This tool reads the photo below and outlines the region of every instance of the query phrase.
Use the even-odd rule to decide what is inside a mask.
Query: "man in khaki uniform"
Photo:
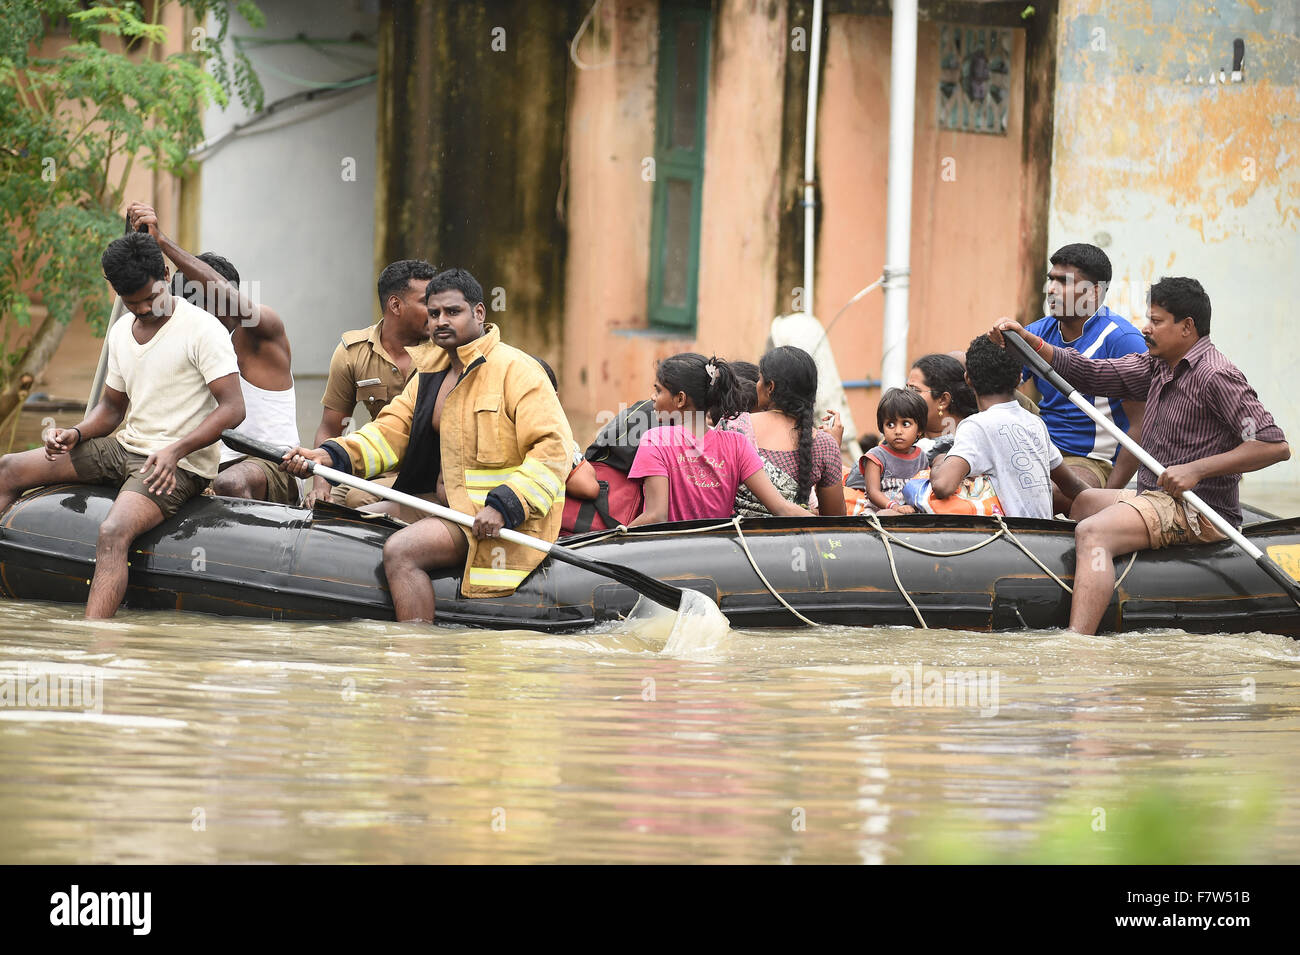
[[[383,407],[400,394],[417,369],[411,355],[433,348],[428,330],[429,316],[424,300],[426,286],[438,271],[424,260],[401,260],[388,265],[379,276],[378,293],[382,316],[377,324],[345,332],[332,357],[327,384],[322,400],[323,413],[315,438],[315,447],[344,434],[359,403],[364,406],[372,421]],[[331,490],[325,480],[315,477],[306,505],[327,497],[335,503],[357,508],[379,500],[374,496],[341,485]],[[372,479],[377,483],[391,487],[399,471],[394,470]]]

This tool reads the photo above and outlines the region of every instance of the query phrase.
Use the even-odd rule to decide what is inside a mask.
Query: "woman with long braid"
[[[782,346],[769,351],[760,359],[757,392],[758,411],[752,414],[745,413],[720,421],[719,429],[739,431],[747,436],[760,454],[768,477],[786,500],[802,506],[809,506],[812,488],[816,488],[816,508],[821,516],[837,516],[845,513],[840,450],[827,432],[817,427],[815,400],[817,385],[816,363],[807,352],[792,346]],[[742,486],[736,494],[736,511],[743,516],[771,516],[771,511]]]

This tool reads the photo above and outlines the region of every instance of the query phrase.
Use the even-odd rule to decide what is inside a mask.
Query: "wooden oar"
[[[105,330],[104,339],[96,370],[89,393],[84,415],[89,416],[100,400],[106,376],[108,356],[108,346],[109,336],[114,325],[126,310],[120,295],[116,295]],[[131,232],[129,214],[125,218],[125,235]],[[147,233],[147,226],[142,226],[140,230]]]
[[[1044,360],[1030,345],[1015,332],[1003,332],[1004,339],[1018,350],[1027,363],[1032,366],[1037,374],[1046,379],[1071,402],[1136,456],[1158,478],[1166,469],[1111,420],[1102,414]],[[1241,549],[1300,606],[1300,586],[1270,558],[1189,489],[1181,494],[1181,499],[1193,507],[1217,529]]]
[[[542,552],[555,559],[622,583],[653,601],[676,611],[682,607],[684,591],[627,567],[585,557],[567,548],[504,528],[498,533],[501,539]],[[345,484],[371,494],[468,527],[473,527],[474,517],[319,464],[308,461],[311,473],[336,483]],[[280,464],[289,448],[268,445],[232,430],[222,431],[222,441],[232,450]]]

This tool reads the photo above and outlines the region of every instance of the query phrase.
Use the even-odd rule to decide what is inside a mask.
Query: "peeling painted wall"
[[[1014,31],[1010,84],[1012,108],[1005,137],[938,129],[936,92],[940,76],[938,23],[919,23],[914,149],[908,363],[927,353],[962,349],[1001,315],[1016,315],[1022,270],[1019,236],[1022,168],[1021,149],[1025,44],[1022,30]],[[882,345],[883,295],[878,289],[834,319],[856,292],[880,275],[884,265],[887,209],[891,19],[877,16],[835,15],[830,17],[818,136],[818,173],[822,210],[817,249],[817,312],[823,323],[833,323],[829,336],[843,378],[879,378]],[[874,430],[879,389],[850,391],[854,420],[861,431]]]
[[[562,334],[566,234],[562,214],[565,180],[563,153],[570,68],[565,49],[583,13],[576,5],[505,0],[447,3],[430,0],[393,0],[382,7],[380,44],[379,175],[376,196],[375,276],[388,261],[422,256],[440,267],[460,266],[471,271],[484,287],[489,321],[498,323],[508,343],[554,361]]]
[[[1291,284],[1300,272],[1300,7],[1292,0],[1176,0],[1136,4],[1092,0],[1063,0],[1060,11],[1049,249],[1079,240],[1105,247],[1116,276],[1107,304],[1141,324],[1148,284],[1164,275],[1189,275],[1201,281],[1213,302],[1212,341],[1243,371],[1300,452],[1300,404],[1290,383],[1297,376]],[[1300,478],[1299,452],[1288,462],[1246,479],[1248,483],[1294,483]],[[1244,40],[1245,60],[1239,83],[1232,81],[1233,40]]]
[[[568,249],[565,285],[565,329],[561,395],[580,443],[594,437],[604,414],[649,395],[656,360],[690,350],[756,361],[767,337],[775,294],[786,21],[783,8],[750,0],[722,0],[715,6],[705,133],[706,153],[701,229],[698,315],[696,336],[646,331],[653,183],[643,178],[643,159],[653,157],[659,4],[653,0],[621,0],[600,5],[577,49],[586,68],[577,68],[568,122]]]

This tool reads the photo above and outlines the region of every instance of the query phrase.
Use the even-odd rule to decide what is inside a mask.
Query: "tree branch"
[[[78,142],[94,122],[98,119],[102,112],[102,106],[95,111],[94,115],[89,118],[77,132],[68,142],[66,150],[69,155]]]
[[[69,323],[60,321],[48,312],[44,320],[34,333],[14,371],[10,373],[9,379],[0,395],[0,421],[6,420],[21,403],[21,382],[24,375],[37,376],[44,370],[58,349]]]

